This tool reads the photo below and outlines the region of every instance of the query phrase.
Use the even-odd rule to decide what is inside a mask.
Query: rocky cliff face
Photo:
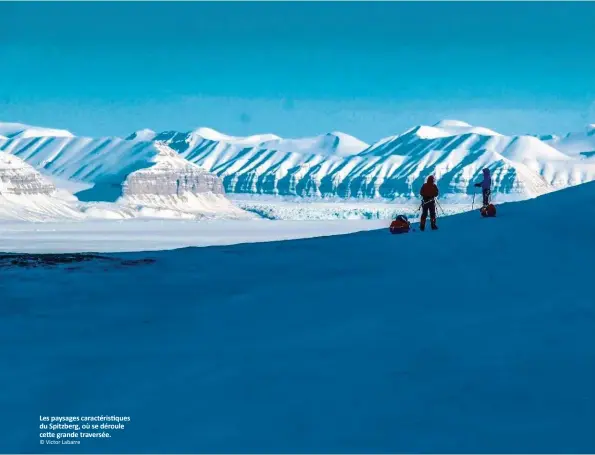
[[[0,220],[10,220],[33,221],[39,222],[54,219],[80,219],[84,216],[78,211],[74,197],[66,191],[57,189],[53,183],[43,176],[31,166],[17,157],[0,151]]]
[[[210,192],[214,194],[224,194],[223,185],[219,178],[214,175],[201,170],[197,170],[188,166],[188,168],[176,169],[158,169],[160,170],[147,169],[136,171],[127,178],[123,185],[123,195],[128,196],[132,195],[149,194],[169,196],[181,196],[186,193],[205,193]]]
[[[8,195],[52,195],[56,190],[55,186],[32,167],[17,157],[4,153],[0,153],[0,194],[5,196]]]
[[[123,196],[182,196],[189,193],[196,194],[211,193],[217,195],[224,195],[223,184],[219,178],[196,165],[185,160],[164,144],[154,143],[158,152],[153,159],[154,165],[134,172],[128,176],[123,184]]]
[[[197,165],[187,161],[166,145],[157,141],[154,145],[157,152],[151,159],[151,163],[148,167],[132,172],[122,184],[122,197],[117,201],[121,204],[171,210],[203,216],[222,217],[253,217],[241,209],[235,206],[226,198],[222,181],[215,175],[204,170]]]

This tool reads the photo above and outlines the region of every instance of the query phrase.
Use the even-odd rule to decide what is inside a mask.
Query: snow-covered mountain
[[[68,218],[132,218],[140,216],[172,217],[249,218],[254,216],[239,208],[226,198],[221,180],[213,174],[186,160],[162,142],[142,142],[135,144],[119,138],[93,139],[61,136],[47,137],[30,137],[10,138],[0,145],[0,155],[5,162],[17,167],[17,171],[5,171],[3,175],[5,190],[0,193],[15,194],[21,197],[3,196],[4,218],[32,219],[28,209],[25,216],[19,207],[28,205],[25,196],[34,201],[35,211],[49,215],[45,219]],[[66,187],[73,186],[62,183],[79,181],[88,183],[87,187],[78,191],[75,198],[63,189],[57,191],[55,185],[34,169],[31,164]],[[25,146],[14,153],[13,147]],[[9,205],[7,198],[14,201]]]
[[[513,199],[531,197],[595,178],[595,162],[585,162],[566,155],[537,139],[528,136],[508,137],[487,128],[472,126],[464,122],[445,120],[431,126],[417,126],[397,136],[388,137],[368,146],[354,138],[335,133],[325,136],[334,138],[324,145],[325,135],[309,141],[316,146],[295,146],[296,140],[263,141],[255,145],[252,140],[241,144],[211,140],[197,141],[193,133],[163,136],[165,140],[183,156],[222,177],[228,192],[350,198],[375,198],[416,197],[418,189],[430,173],[437,176],[443,195],[462,195],[473,191],[472,183],[480,178],[483,167],[490,167],[494,177],[494,193]],[[342,149],[327,144],[350,144]],[[298,140],[300,145],[306,145],[308,140]]]
[[[47,128],[27,125],[19,123],[10,123],[0,122],[0,139],[13,138],[49,137],[73,137],[74,135],[69,131],[61,129]]]
[[[223,215],[247,218],[248,214],[234,205],[226,198],[221,180],[216,176],[206,171],[195,164],[189,162],[163,143],[156,142],[152,145],[158,152],[150,157],[148,166],[130,173],[122,183],[122,195],[116,202],[128,206],[136,206],[160,209],[166,208],[186,213],[193,213],[198,215],[219,216]]]
[[[157,133],[154,131],[150,129],[143,129],[138,131],[137,131],[126,137],[126,140],[146,141],[150,141],[154,139],[156,137]]]
[[[466,134],[475,134],[487,136],[500,136],[500,134],[490,129],[483,127],[476,127],[462,121],[444,119],[431,126],[420,126],[415,128],[419,137],[431,139],[432,138],[455,136]]]
[[[576,157],[580,155],[587,157],[591,157],[595,156],[595,123],[587,126],[583,132],[577,132],[569,133],[564,136],[549,135],[540,137],[541,140],[564,153]]]
[[[55,186],[50,182],[42,177],[40,173],[31,166],[19,158],[5,153],[0,153],[0,194],[4,196],[9,195],[42,195],[47,196],[53,194],[56,190]]]
[[[595,163],[582,162],[566,155],[536,138],[528,136],[508,137],[484,128],[456,126],[459,134],[452,135],[452,127],[444,129],[438,125],[431,126],[417,126],[400,135],[386,138],[374,144],[357,156],[365,159],[348,172],[352,175],[361,176],[366,185],[374,187],[369,191],[392,192],[402,195],[412,188],[419,188],[429,173],[435,175],[444,194],[464,194],[473,190],[472,184],[480,179],[481,170],[486,167],[492,171],[494,193],[522,197],[530,197],[595,178]],[[576,172],[580,173],[577,180]]]
[[[354,155],[366,149],[369,145],[350,135],[339,132],[333,132],[313,137],[292,139],[284,139],[272,134],[264,134],[245,137],[235,137],[226,135],[209,128],[202,127],[190,132],[183,133],[172,131],[164,132],[155,136],[155,140],[163,141],[167,143],[175,150],[181,154],[188,154],[191,158],[207,150],[214,155],[227,155],[251,148],[286,153],[299,153],[307,155],[336,156],[345,156]]]
[[[593,135],[593,127],[581,135],[569,135],[564,139],[527,136],[506,136],[490,129],[454,120],[443,120],[431,126],[422,125],[414,127],[401,134],[384,138],[370,145],[344,133],[334,132],[310,138],[284,139],[272,134],[237,137],[226,135],[209,128],[200,128],[188,132],[140,130],[123,139],[115,137],[93,138],[67,136],[47,137],[10,137],[0,143],[0,149],[20,157],[44,172],[65,179],[91,183],[97,187],[121,184],[129,174],[149,166],[157,142],[166,144],[182,157],[221,178],[226,192],[232,193],[341,198],[416,198],[420,186],[431,173],[436,176],[443,196],[455,198],[473,193],[473,183],[478,180],[484,167],[491,168],[494,181],[494,195],[498,200],[527,198],[595,179],[595,158],[591,159],[588,152]]]
[[[58,191],[52,182],[45,178],[31,166],[19,158],[5,153],[0,153],[0,218],[13,220],[41,221],[51,218],[59,218],[80,219],[84,216],[78,211],[75,204],[76,199],[67,193]]]

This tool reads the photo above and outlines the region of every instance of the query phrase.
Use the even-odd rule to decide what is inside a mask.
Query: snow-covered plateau
[[[0,222],[0,252],[17,253],[73,253],[96,252],[125,252],[167,250],[195,246],[230,245],[244,243],[277,241],[338,235],[387,227],[385,220],[280,220],[276,221],[262,220],[231,220],[219,219],[197,222],[193,220],[159,219],[147,216],[142,218],[123,220],[96,219],[83,222],[61,221],[46,223]]]

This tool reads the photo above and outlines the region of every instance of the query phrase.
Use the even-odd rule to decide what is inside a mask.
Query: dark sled
[[[480,211],[482,217],[495,217],[496,215],[496,207],[492,204],[488,204],[490,205],[481,208]]]
[[[408,233],[410,230],[410,223],[407,218],[407,217],[403,215],[399,215],[395,220],[393,220],[389,228],[390,234],[397,234]]]

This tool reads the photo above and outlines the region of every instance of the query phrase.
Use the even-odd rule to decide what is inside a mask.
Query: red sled
[[[493,204],[489,204],[489,205],[482,207],[480,210],[482,217],[495,217],[496,215],[496,208]]]
[[[400,234],[409,232],[410,228],[410,223],[404,215],[399,215],[391,224],[389,229],[392,234]]]

